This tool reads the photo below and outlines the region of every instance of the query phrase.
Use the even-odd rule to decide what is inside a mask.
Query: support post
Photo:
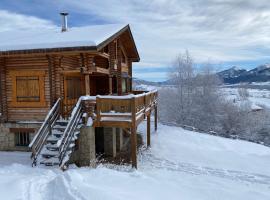
[[[104,127],[104,151],[105,155],[112,156],[112,157],[116,157],[116,129],[114,126],[113,128],[109,127]]]
[[[132,167],[137,169],[137,137],[136,128],[137,127],[133,126],[131,128],[131,155]]]
[[[116,133],[117,141],[117,151],[120,152],[121,152],[121,151],[123,147],[123,129],[121,128],[117,128],[117,135]]]
[[[112,88],[112,76],[109,76],[109,94],[111,95],[113,93]]]
[[[130,134],[131,140],[130,138],[131,144],[131,155],[132,167],[137,169],[137,135],[136,131],[137,127],[136,116],[136,98],[134,97],[132,98],[131,109],[132,117],[131,132],[131,136]]]
[[[155,107],[155,116],[154,118],[155,122],[154,120],[155,126],[155,131],[157,131],[157,105],[155,105],[154,109]]]
[[[83,127],[80,131],[80,136],[78,140],[79,146],[78,144],[79,148],[78,151],[75,151],[74,154],[78,161],[80,166],[89,166],[94,167],[96,166],[96,162],[95,139],[95,128],[93,127]]]
[[[147,119],[147,147],[150,147],[151,140],[150,139],[151,135],[151,131],[150,127],[151,129],[150,118],[150,114],[148,114]]]
[[[85,93],[86,95],[90,95],[90,78],[89,74],[86,74],[85,77]]]
[[[53,84],[52,75],[53,77],[52,72],[52,66],[53,68],[52,58],[48,55],[46,55],[48,63],[48,67],[49,79],[49,83],[50,99],[50,106],[52,109],[54,101],[53,92]]]

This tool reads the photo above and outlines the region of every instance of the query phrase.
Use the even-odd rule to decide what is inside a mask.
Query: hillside
[[[249,82],[247,83],[254,82],[263,82],[270,81],[270,64],[263,64],[265,65],[261,65],[255,68],[250,70],[240,69],[234,66],[234,67],[228,69],[217,73],[220,78],[225,82],[223,83],[234,84],[242,82]]]
[[[1,198],[6,199],[31,199],[35,200],[44,199],[64,199],[68,200],[81,199],[108,199],[112,200],[127,199],[131,200],[146,199],[155,199],[210,200],[214,199],[225,200],[237,200],[241,199],[250,200],[266,200],[270,199],[269,184],[270,186],[270,149],[261,145],[242,141],[226,139],[214,136],[184,130],[180,128],[161,125],[159,124],[158,132],[152,134],[152,149],[142,151],[139,157],[139,169],[136,171],[130,170],[130,167],[121,167],[112,165],[106,166],[100,166],[96,169],[82,168],[73,168],[65,172],[55,169],[34,168],[30,167],[29,153],[4,152],[0,152],[0,186]],[[145,133],[145,125],[144,124],[138,128]]]

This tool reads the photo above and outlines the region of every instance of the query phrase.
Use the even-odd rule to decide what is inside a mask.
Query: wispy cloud
[[[265,0],[256,1],[246,0],[168,0],[162,0],[146,1],[142,0],[130,1],[117,0],[112,3],[108,0],[98,1],[93,1],[81,0],[80,2],[68,0],[66,3],[75,7],[83,12],[89,12],[101,17],[109,19],[115,22],[131,23],[138,46],[142,56],[142,63],[154,63],[160,66],[169,64],[176,54],[188,48],[198,62],[204,62],[209,59],[218,62],[225,62],[254,60],[270,58],[269,52],[270,36],[270,6],[269,1]]]
[[[43,19],[37,17],[20,14],[4,10],[0,10],[0,22],[1,26],[0,31],[4,31],[18,29],[35,29],[48,28],[55,27],[54,23],[50,21]]]
[[[68,10],[71,14],[70,21],[77,21],[72,25],[83,25],[89,23],[98,23],[101,21],[108,23],[130,23],[141,57],[141,63],[134,66],[142,71],[148,68],[156,69],[156,73],[147,73],[148,79],[155,79],[156,75],[161,76],[158,72],[163,73],[163,77],[166,76],[165,72],[159,69],[168,67],[178,53],[188,49],[197,63],[202,63],[210,60],[215,63],[245,63],[249,62],[254,63],[260,60],[266,61],[270,60],[270,7],[269,0],[262,0],[258,1],[250,0],[154,0],[150,1],[140,0],[102,0],[82,0],[78,1],[68,0],[60,0],[53,4],[59,8]],[[23,15],[15,15],[19,18],[13,22],[9,12],[6,13],[9,19],[3,18],[5,13],[0,12],[0,22],[4,24],[4,27],[10,28],[13,23],[18,23],[18,27],[30,27],[38,24],[48,26],[54,25],[51,22],[34,17],[30,17]],[[42,1],[44,6],[50,2],[49,0]],[[51,5],[49,12],[56,12]],[[136,71],[139,76],[146,78],[143,74]],[[34,8],[35,10],[35,4],[28,4]],[[78,16],[78,12],[83,18],[71,16]],[[32,22],[27,25],[25,21]],[[89,20],[86,20],[88,15]]]

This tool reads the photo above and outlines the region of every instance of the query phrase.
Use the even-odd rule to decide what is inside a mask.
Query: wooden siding
[[[47,112],[50,105],[49,83],[48,68],[48,61],[45,55],[38,57],[29,57],[7,58],[5,63],[6,71],[6,84],[7,108],[7,116],[9,121],[31,120],[32,121],[39,120],[43,120]],[[45,107],[24,107],[26,108],[21,107],[19,108],[12,105],[13,100],[12,83],[12,72],[19,71],[27,71],[31,70],[32,72],[39,71],[43,70],[45,74],[44,81],[44,89]]]
[[[0,61],[0,87],[1,91],[0,95],[1,110],[2,116],[0,117],[1,121],[6,121],[7,119],[7,101],[6,90],[7,92],[6,85],[6,73],[5,58],[1,58]]]
[[[104,54],[102,51],[93,53],[81,53],[77,52],[66,54],[49,54],[37,55],[39,54],[31,55],[10,56],[0,58],[0,82],[1,96],[0,101],[1,105],[0,110],[2,114],[0,118],[3,121],[43,121],[46,114],[59,97],[64,97],[64,75],[67,73],[78,73],[83,72],[85,75],[90,77],[90,83],[89,81],[91,95],[102,94],[106,94],[110,93],[109,85],[109,77],[111,77],[111,88],[117,87],[118,94],[122,95],[122,82],[123,72],[128,75],[127,80],[128,90],[131,91],[132,64],[132,60],[129,56],[130,48],[128,44],[123,44],[123,42],[127,42],[126,38],[118,38],[108,44],[108,54]],[[44,105],[41,107],[29,106],[21,107],[14,106],[12,102],[14,98],[13,93],[12,72],[19,71],[44,72]],[[127,57],[125,65],[121,62],[121,51],[124,51]]]

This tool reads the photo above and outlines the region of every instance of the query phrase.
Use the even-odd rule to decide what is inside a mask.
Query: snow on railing
[[[65,168],[64,167],[68,161],[69,160],[70,152],[68,152],[68,149],[73,139],[75,139],[75,135],[76,131],[75,131],[80,121],[83,114],[82,109],[82,101],[83,97],[80,97],[78,101],[73,109],[68,123],[63,134],[62,138],[57,142],[57,146],[59,147],[59,161],[60,161],[59,165],[61,168]]]
[[[37,164],[36,163],[37,156],[38,156],[47,138],[51,133],[52,128],[54,124],[58,118],[60,114],[60,105],[61,99],[60,97],[48,113],[42,125],[35,136],[32,141],[29,145],[29,148],[31,148],[32,152],[31,158],[33,158],[33,165]]]
[[[98,95],[96,98],[96,104],[97,122],[113,121],[117,121],[132,122],[133,120],[137,121],[141,121],[144,117],[146,113],[150,112],[153,107],[157,102],[157,89],[152,91],[146,92],[143,91],[135,92],[135,94],[131,94],[123,96],[118,96],[108,95],[104,96]]]

